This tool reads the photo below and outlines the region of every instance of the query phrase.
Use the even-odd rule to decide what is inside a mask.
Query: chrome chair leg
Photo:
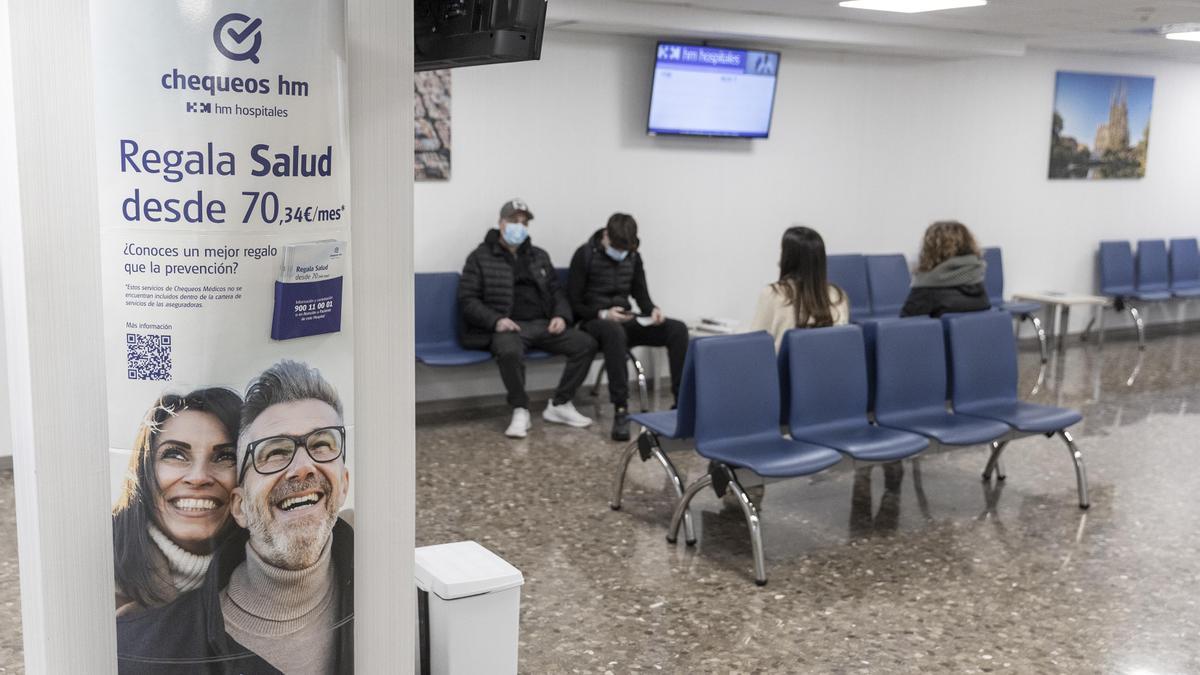
[[[761,532],[761,524],[757,509],[738,480],[734,471],[727,466],[722,466],[729,478],[728,489],[732,490],[739,502],[747,522],[751,540],[755,572],[755,584],[763,587],[767,582]]]
[[[1077,487],[1079,499],[1079,505],[1081,509],[1088,509],[1090,505],[1086,472],[1082,456],[1075,444],[1072,435],[1065,428],[1057,432],[1067,445],[1073,461],[1077,480]]]
[[[628,352],[628,358],[632,363],[636,372],[639,392],[639,399],[642,412],[649,412],[649,398],[646,374],[642,363],[636,358],[632,352]]]
[[[1045,331],[1041,321],[1035,314],[1027,314],[1022,317],[1030,320],[1038,336],[1042,364],[1047,363],[1048,359],[1048,350],[1047,339]]]
[[[702,490],[706,487],[712,485],[712,479],[711,474],[706,473],[689,487],[685,491],[675,509],[673,513],[666,540],[670,543],[676,543],[678,531],[683,518],[689,507],[691,500]]]
[[[620,458],[615,476],[613,480],[609,504],[612,510],[620,510],[622,500],[624,479],[630,462],[632,458],[638,451],[639,436],[630,443],[623,452]],[[648,433],[643,430],[643,434]]]
[[[992,451],[983,473],[982,477],[984,481],[989,481],[994,470],[997,475],[997,480],[1006,480],[1006,475],[1000,461],[1000,456],[1009,441],[993,441],[991,444]]]
[[[1145,334],[1144,323],[1137,308],[1129,304],[1128,309],[1136,325],[1138,340],[1138,346],[1139,350],[1145,350]]]
[[[678,497],[682,498],[685,491],[683,481],[672,461],[654,438],[655,442],[651,452],[654,457],[659,461],[667,475]],[[697,541],[690,510],[684,512],[683,521],[686,545],[694,545]]]

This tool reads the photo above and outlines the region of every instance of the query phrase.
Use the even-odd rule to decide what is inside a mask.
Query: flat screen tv
[[[748,50],[659,42],[657,47],[647,131],[650,135],[683,135],[751,138],[765,138],[769,136],[779,63],[779,52]]]

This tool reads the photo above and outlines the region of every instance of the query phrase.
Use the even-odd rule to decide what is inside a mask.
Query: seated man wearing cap
[[[596,338],[603,353],[608,376],[610,398],[615,408],[611,438],[620,441],[630,440],[630,425],[627,408],[628,388],[627,354],[630,347],[640,345],[667,347],[673,394],[677,397],[689,340],[687,326],[680,321],[666,318],[650,298],[642,259],[638,251],[637,223],[631,215],[616,212],[609,219],[605,227],[594,233],[590,240],[577,250],[570,265],[569,294],[572,309],[583,330]],[[631,297],[637,302],[640,317],[632,312]]]
[[[515,438],[524,438],[530,427],[529,399],[525,389],[524,353],[532,347],[567,356],[567,362],[554,395],[542,415],[545,421],[578,427],[587,427],[593,421],[578,412],[571,402],[575,392],[585,379],[597,348],[596,341],[586,333],[569,327],[572,322],[570,306],[549,256],[545,251],[532,245],[528,235],[528,226],[533,215],[524,200],[512,199],[501,207],[498,229],[489,230],[483,242],[467,257],[458,290],[458,301],[461,314],[461,343],[466,348],[490,349],[496,359],[513,414],[505,435]]]

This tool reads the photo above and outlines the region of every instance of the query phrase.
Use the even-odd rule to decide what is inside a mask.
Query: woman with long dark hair
[[[179,595],[201,585],[216,546],[232,526],[229,510],[232,492],[236,485],[236,446],[241,397],[228,389],[207,387],[184,395],[164,394],[150,409],[138,430],[121,494],[113,510],[113,541],[117,616],[169,603]]]
[[[799,327],[821,327],[846,324],[849,318],[848,297],[843,290],[827,281],[825,244],[816,230],[801,226],[792,226],[784,232],[781,243],[780,272],[778,280],[764,288],[760,294],[751,327],[752,331],[765,330],[774,335],[777,350],[787,330]]]
[[[901,311],[901,316],[940,316],[945,313],[989,310],[990,304],[984,284],[986,264],[974,237],[967,227],[958,221],[938,221],[929,226],[925,232],[918,264],[909,295]]]

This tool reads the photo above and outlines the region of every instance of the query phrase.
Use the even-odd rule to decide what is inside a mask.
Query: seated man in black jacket
[[[638,251],[637,223],[630,214],[616,213],[609,218],[606,227],[594,233],[590,241],[579,248],[574,255],[570,266],[569,293],[572,309],[584,330],[596,338],[604,355],[609,384],[610,397],[615,407],[612,435],[613,440],[628,440],[630,436],[627,406],[628,388],[627,354],[629,347],[640,345],[667,346],[673,394],[677,396],[688,344],[688,330],[681,321],[666,318],[649,296],[642,260]],[[631,311],[630,295],[637,303],[640,317]]]
[[[596,351],[596,341],[586,334],[569,326],[572,319],[570,307],[549,256],[544,250],[533,246],[528,238],[528,223],[534,217],[524,200],[512,199],[501,207],[498,229],[490,230],[481,244],[467,257],[457,295],[461,316],[461,342],[464,347],[478,349],[490,348],[497,361],[513,414],[505,435],[522,439],[530,428],[529,399],[525,389],[524,354],[531,347],[566,356],[567,362],[554,395],[542,415],[544,420],[576,427],[587,427],[593,421],[578,412],[572,402],[575,392],[585,379]]]

